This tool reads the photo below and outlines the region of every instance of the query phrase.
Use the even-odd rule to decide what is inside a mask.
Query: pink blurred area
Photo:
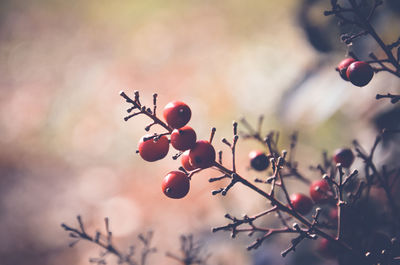
[[[218,184],[209,184],[206,179],[218,173],[210,170],[194,177],[190,194],[183,200],[166,199],[161,190],[161,181],[166,172],[179,168],[179,161],[172,161],[173,149],[168,158],[156,163],[144,162],[135,152],[139,138],[145,133],[144,126],[149,122],[143,116],[124,123],[125,110],[129,107],[119,95],[120,89],[131,95],[135,89],[140,91],[142,102],[151,106],[152,93],[159,94],[159,113],[170,100],[183,100],[191,106],[193,115],[190,123],[196,130],[199,138],[207,139],[212,126],[217,127],[217,148],[224,148],[218,141],[223,137],[231,138],[231,121],[244,115],[253,123],[262,112],[266,117],[266,129],[287,129],[286,135],[308,123],[322,134],[317,139],[306,133],[305,141],[312,139],[330,148],[343,140],[349,143],[354,127],[349,126],[350,136],[339,132],[339,139],[333,140],[329,128],[352,121],[353,117],[332,118],[342,104],[339,91],[347,90],[331,69],[336,62],[331,63],[310,88],[323,102],[318,106],[307,98],[294,98],[284,115],[277,115],[276,110],[286,88],[320,55],[313,51],[296,25],[295,16],[298,1],[217,1],[56,1],[1,1],[0,6],[0,173],[0,234],[0,264],[89,264],[88,258],[98,255],[99,248],[83,242],[71,249],[67,247],[70,240],[60,226],[62,222],[76,226],[76,215],[81,214],[90,231],[103,228],[103,218],[109,216],[116,243],[123,248],[138,243],[136,235],[143,231],[154,230],[154,243],[160,251],[151,258],[151,264],[177,264],[163,255],[165,251],[178,251],[180,234],[195,233],[208,240],[213,264],[250,264],[250,255],[245,251],[246,237],[231,242],[228,234],[211,235],[211,227],[225,224],[224,214],[229,211],[241,215],[243,210],[251,214],[265,206],[261,199],[238,186],[227,198],[212,197],[211,190],[219,188]],[[239,170],[247,172],[247,154],[257,144],[240,142],[238,148]],[[334,87],[327,87],[325,93],[315,92],[316,87],[332,83]],[[314,147],[304,147],[303,152],[313,157]],[[310,111],[310,103],[318,109],[319,116]],[[358,107],[355,116],[365,115]],[[333,99],[324,96],[334,90]]]

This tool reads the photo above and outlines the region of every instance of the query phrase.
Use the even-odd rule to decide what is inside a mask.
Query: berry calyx
[[[258,171],[262,171],[268,168],[270,162],[267,156],[264,152],[256,150],[249,152],[249,154],[250,164],[253,169]]]
[[[297,212],[303,215],[308,214],[311,210],[313,206],[313,203],[311,199],[305,195],[300,193],[295,193],[290,196],[290,200],[293,207]]]
[[[185,197],[189,191],[190,187],[190,180],[186,174],[180,171],[170,171],[164,178],[162,184],[162,188],[163,192],[167,197],[175,199],[179,199]]]
[[[194,130],[190,127],[189,126],[185,126],[183,127],[178,129],[174,129],[172,133],[170,138],[171,140],[171,145],[176,149],[180,151],[184,151],[190,149],[195,145],[196,141],[196,134]]]
[[[197,168],[206,168],[210,167],[214,164],[216,156],[215,150],[214,148],[208,141],[204,140],[200,140],[196,142],[195,146],[191,149],[189,153],[189,157],[191,165]]]
[[[175,129],[180,128],[187,124],[189,121],[191,117],[191,111],[189,107],[184,103],[180,101],[175,101],[167,104],[163,110],[163,114],[164,118],[169,126]]]
[[[329,200],[333,198],[333,195],[330,187],[328,182],[325,180],[319,180],[313,182],[310,187],[310,195],[312,199],[315,203],[325,203],[329,201]]]
[[[189,154],[190,150],[186,150],[181,156],[181,163],[184,169],[188,171],[192,171],[196,169],[197,168],[193,166],[190,162]]]
[[[142,158],[147,161],[152,162],[159,160],[163,158],[168,154],[169,148],[169,141],[167,137],[165,135],[158,138],[157,137],[153,138],[149,138],[152,136],[150,135],[144,135],[140,140],[138,146],[139,153]]]
[[[368,63],[361,61],[357,61],[352,63],[348,66],[346,73],[347,77],[351,83],[357,86],[361,87],[367,85],[371,80],[374,74],[374,72],[372,68]]]
[[[347,69],[351,63],[356,62],[356,60],[352,58],[347,58],[343,60],[342,60],[337,67],[338,70],[340,75],[345,81],[349,81],[348,77],[347,76]]]
[[[339,163],[345,168],[349,168],[352,164],[355,158],[353,152],[350,150],[352,149],[344,148],[342,149],[337,149],[334,154],[333,159],[335,163]]]

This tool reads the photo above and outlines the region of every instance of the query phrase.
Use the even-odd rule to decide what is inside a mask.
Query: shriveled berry
[[[167,137],[165,135],[158,138],[159,139],[155,138],[145,139],[151,137],[151,135],[144,135],[140,140],[138,146],[139,153],[142,158],[147,161],[151,162],[159,160],[163,158],[168,154],[169,148],[169,141]]]
[[[174,129],[172,133],[170,138],[171,140],[171,144],[174,148],[178,150],[183,151],[190,149],[195,145],[196,141],[196,134],[194,130],[190,127],[189,126],[185,126],[183,127],[178,129]]]
[[[197,168],[193,166],[190,162],[189,154],[190,150],[186,150],[181,156],[181,163],[184,169],[188,171],[192,171],[196,169]]]
[[[187,124],[189,121],[191,117],[191,111],[188,105],[180,101],[175,101],[167,104],[163,110],[163,114],[164,118],[169,126],[173,128],[180,128]]]
[[[310,187],[310,195],[314,202],[317,203],[325,203],[329,201],[329,200],[333,198],[333,195],[330,187],[328,182],[325,180],[319,180],[313,182]]]
[[[352,164],[355,158],[353,152],[350,150],[352,149],[344,148],[342,149],[337,149],[334,154],[333,159],[335,163],[339,163],[345,168],[349,168]]]
[[[342,60],[337,67],[338,70],[340,75],[345,81],[349,81],[348,77],[346,72],[349,65],[356,61],[355,59],[351,58],[347,58],[343,60]]]
[[[300,193],[295,193],[290,196],[291,205],[292,203],[294,210],[295,210],[301,214],[304,215],[309,213],[313,207],[313,203],[311,199],[305,195]]]
[[[162,189],[165,195],[169,197],[169,198],[178,199],[185,197],[189,191],[190,187],[190,180],[187,175],[183,172],[179,171],[172,171],[167,174],[163,180],[162,185]]]
[[[196,142],[195,146],[191,149],[189,153],[190,164],[197,168],[206,168],[210,167],[214,164],[216,155],[214,147],[207,141],[205,140],[200,140]]]
[[[371,80],[374,74],[374,72],[372,68],[368,63],[361,61],[357,61],[350,64],[347,69],[346,74],[350,82],[355,85],[361,87],[367,85]]]
[[[249,154],[250,164],[253,169],[258,171],[262,171],[268,168],[270,162],[267,156],[264,152],[256,150],[249,152]]]

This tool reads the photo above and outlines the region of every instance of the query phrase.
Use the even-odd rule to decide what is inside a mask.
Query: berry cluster
[[[358,61],[352,58],[347,58],[342,60],[337,67],[340,75],[345,81],[349,81],[353,84],[357,86],[362,87],[368,84],[371,80],[374,74],[373,68],[366,62],[362,61]]]
[[[179,199],[185,197],[189,191],[190,187],[190,176],[189,172],[193,172],[213,166],[216,156],[215,150],[211,143],[212,137],[210,141],[204,140],[197,140],[197,136],[195,130],[191,127],[187,125],[191,117],[191,110],[188,105],[180,101],[174,101],[167,104],[163,110],[163,117],[166,122],[159,119],[156,115],[156,102],[157,94],[153,94],[153,102],[154,108],[152,110],[141,105],[139,98],[139,94],[136,90],[134,100],[130,99],[123,91],[120,95],[125,98],[127,102],[133,104],[132,108],[128,109],[128,113],[138,108],[139,111],[125,118],[125,121],[136,115],[140,114],[144,114],[150,117],[154,122],[145,128],[148,131],[152,125],[158,124],[166,129],[166,133],[156,134],[147,134],[141,138],[138,144],[138,153],[145,161],[152,162],[162,159],[168,154],[170,143],[179,153],[173,157],[177,159],[180,155],[182,164],[181,171],[171,171],[165,177],[162,183],[162,190],[164,194],[170,198]]]
[[[335,16],[338,20],[338,25],[348,27],[341,35],[340,38],[348,47],[348,53],[350,57],[341,61],[336,69],[344,80],[349,81],[353,84],[361,87],[367,85],[371,80],[374,74],[380,72],[387,72],[399,78],[400,78],[400,38],[391,43],[386,43],[377,31],[372,23],[375,13],[379,6],[383,5],[385,1],[379,0],[364,1],[350,0],[330,0],[331,8],[323,13],[326,16]],[[368,61],[362,61],[358,60],[356,55],[352,48],[354,48],[353,43],[364,36],[369,36],[377,46],[380,51],[380,59],[373,51],[367,55],[372,59]],[[391,103],[396,104],[400,99],[400,95],[395,95],[388,93],[386,94],[377,94],[375,99],[389,98]]]
[[[188,105],[179,101],[175,101],[167,104],[164,109],[163,114],[164,118],[169,126],[173,129],[170,136],[170,144],[177,150],[184,153],[177,154],[181,156],[181,162],[184,170],[180,171],[173,171],[168,173],[165,177],[162,183],[162,189],[165,195],[171,198],[177,199],[185,197],[190,188],[190,177],[188,177],[188,172],[198,169],[204,169],[212,166],[216,156],[214,148],[211,143],[205,140],[197,140],[196,132],[190,127],[185,125],[189,122],[191,115],[191,111]],[[156,154],[159,150],[155,150]]]
[[[309,189],[310,197],[307,196],[301,193],[293,193],[290,197],[290,202],[293,208],[298,212],[303,215],[309,214],[313,207],[314,203],[323,205],[329,203],[335,207],[334,193],[332,188],[328,181],[324,179],[312,182]],[[268,155],[263,152],[259,150],[255,150],[250,152],[249,156],[251,168],[257,171],[262,171],[267,169],[270,163]],[[334,154],[333,158],[333,162],[340,165],[345,168],[349,168],[352,164],[355,158],[353,153],[351,149],[346,148],[342,149],[337,149]],[[331,218],[334,224],[337,222],[337,208],[332,208],[330,212]]]
[[[178,199],[186,196],[189,191],[191,177],[202,170],[211,167],[223,175],[210,178],[208,182],[227,181],[224,186],[211,192],[225,196],[231,188],[240,183],[260,195],[270,203],[272,207],[256,215],[238,218],[226,213],[225,217],[229,220],[228,224],[213,228],[213,232],[222,231],[230,231],[233,238],[240,233],[257,234],[257,239],[246,248],[249,250],[258,248],[266,239],[275,234],[284,233],[295,235],[289,247],[281,253],[283,257],[295,249],[300,242],[307,239],[315,240],[319,238],[321,253],[325,253],[324,246],[333,249],[338,259],[349,259],[342,264],[371,264],[365,253],[375,253],[362,237],[352,238],[347,230],[360,230],[360,236],[365,232],[359,223],[364,221],[357,212],[362,208],[365,196],[373,185],[379,183],[384,190],[389,201],[393,201],[389,180],[390,171],[379,173],[372,161],[374,151],[382,136],[378,136],[370,154],[365,153],[356,140],[353,144],[358,156],[363,160],[367,168],[366,183],[356,178],[358,171],[349,170],[355,158],[352,150],[347,148],[337,150],[331,160],[325,153],[323,163],[310,168],[322,174],[322,179],[312,182],[299,172],[293,155],[297,140],[297,133],[292,134],[290,150],[279,150],[278,145],[279,133],[271,131],[264,137],[261,131],[262,116],[256,130],[244,119],[240,120],[248,132],[238,132],[238,123],[233,122],[233,140],[221,139],[230,150],[232,155],[232,169],[225,167],[222,162],[222,151],[218,151],[218,159],[216,159],[216,152],[212,144],[215,132],[213,127],[210,140],[198,140],[195,131],[187,125],[191,116],[191,109],[185,104],[179,101],[168,103],[163,112],[163,121],[156,116],[156,93],[153,97],[153,110],[141,105],[137,91],[133,100],[122,91],[120,95],[132,106],[127,112],[137,111],[124,118],[127,120],[136,115],[143,114],[149,117],[153,122],[144,128],[148,132],[153,125],[158,125],[164,128],[166,132],[147,135],[140,140],[138,153],[145,161],[156,161],[163,158],[167,155],[170,143],[179,153],[172,158],[181,157],[181,166],[178,171],[171,171],[165,177],[162,183],[162,192],[170,198]],[[266,151],[255,150],[249,154],[250,168],[260,172],[271,168],[263,179],[255,178],[254,183],[269,184],[269,191],[253,183],[239,174],[236,169],[235,151],[240,134],[244,139],[249,138],[261,142]],[[293,178],[309,186],[309,196],[296,192],[289,194],[285,183],[287,178]],[[253,222],[274,212],[280,221],[280,227],[261,227]],[[375,260],[392,259],[398,254],[383,255],[373,254]],[[392,218],[399,217],[396,204],[389,204]],[[368,173],[374,171],[374,176]]]

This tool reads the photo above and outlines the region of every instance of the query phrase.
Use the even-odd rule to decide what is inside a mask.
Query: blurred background
[[[179,252],[179,235],[193,233],[212,254],[208,264],[303,264],[304,252],[313,248],[312,242],[300,245],[298,251],[283,259],[279,253],[288,246],[289,238],[279,236],[263,245],[257,252],[247,252],[244,247],[253,240],[244,235],[232,241],[226,232],[211,234],[211,227],[225,224],[224,214],[228,212],[241,217],[242,213],[255,214],[266,206],[266,202],[245,188],[237,186],[225,197],[213,197],[210,192],[222,184],[208,184],[208,178],[218,173],[210,169],[194,177],[189,195],[183,200],[170,200],[163,195],[160,186],[165,174],[179,167],[179,162],[169,158],[175,153],[171,150],[168,158],[156,163],[144,162],[135,152],[148,120],[141,116],[124,123],[125,110],[129,107],[119,95],[120,89],[131,95],[134,90],[140,90],[142,103],[151,105],[154,91],[159,95],[159,110],[171,100],[180,100],[190,104],[193,113],[190,125],[196,129],[199,138],[208,139],[211,127],[217,127],[216,148],[224,148],[219,140],[223,137],[230,138],[232,121],[245,117],[254,125],[261,113],[265,116],[264,131],[281,130],[282,147],[288,143],[287,138],[295,129],[300,133],[297,153],[301,171],[312,180],[320,176],[308,170],[308,165],[319,163],[322,149],[330,153],[338,147],[349,146],[355,137],[367,146],[371,145],[379,127],[393,123],[399,112],[387,100],[375,101],[375,93],[397,92],[400,82],[387,73],[378,74],[368,86],[360,88],[343,81],[334,69],[349,50],[339,39],[340,31],[334,18],[322,16],[330,2],[313,0],[249,1],[230,0],[216,1],[177,0],[119,1],[2,0],[0,7],[0,263],[5,265],[18,264],[89,264],[88,258],[98,256],[99,250],[96,246],[82,242],[73,248],[68,248],[69,238],[59,225],[63,222],[76,227],[76,215],[81,214],[90,232],[104,229],[103,218],[109,216],[116,244],[123,249],[139,244],[136,235],[152,229],[158,252],[150,257],[149,264],[178,264],[164,256],[165,251]],[[395,41],[400,34],[400,29],[386,25],[398,23],[399,8],[395,1],[388,1],[379,11],[374,23],[388,42]],[[251,179],[256,173],[248,170],[247,152],[260,146],[251,141],[240,141],[238,145],[238,170]],[[379,50],[369,38],[363,38],[355,48],[360,59],[367,59],[368,51],[374,50],[379,58]],[[312,264],[336,264],[322,260],[314,253]],[[295,185],[290,190],[308,191],[306,186]]]

